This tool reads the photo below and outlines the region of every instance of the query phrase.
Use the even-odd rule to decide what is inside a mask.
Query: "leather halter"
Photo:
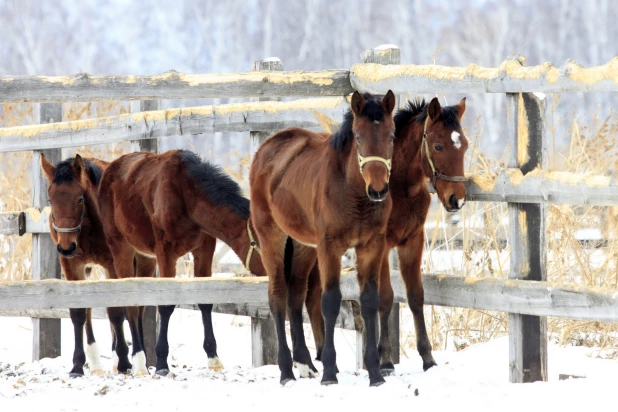
[[[368,163],[373,161],[382,163],[386,166],[387,170],[387,180],[390,179],[391,169],[391,159],[387,159],[377,156],[367,156],[365,157],[361,155],[357,152],[358,156],[358,160],[360,168],[361,174],[362,176],[362,169],[364,165]]]
[[[441,179],[446,181],[459,182],[466,182],[466,178],[463,176],[451,176],[445,175],[437,171],[434,165],[430,155],[429,146],[426,139],[427,135],[427,127],[429,119],[429,115],[427,115],[424,125],[423,136],[422,140],[421,153],[422,157],[423,147],[426,153],[426,157],[430,166],[432,170],[432,185],[436,191],[436,183],[437,179]]]
[[[86,207],[85,202],[85,200],[82,208],[82,212],[79,223],[77,226],[70,228],[61,228],[55,225],[55,218],[52,214],[52,226],[56,233],[67,233],[80,232],[85,212]]]
[[[262,254],[259,246],[254,238],[252,233],[250,229],[250,219],[248,219],[247,222],[247,231],[250,243],[249,249],[248,252],[245,263],[245,268],[249,271],[250,262],[254,249],[258,254]]]

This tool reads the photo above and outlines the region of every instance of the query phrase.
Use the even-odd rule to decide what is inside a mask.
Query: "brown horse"
[[[68,281],[85,280],[89,271],[88,265],[97,264],[105,269],[109,278],[116,278],[111,254],[104,238],[98,207],[97,190],[102,174],[109,163],[98,159],[82,159],[79,155],[61,162],[54,167],[41,153],[41,166],[48,181],[48,196],[51,206],[50,233],[56,245],[62,270]],[[74,326],[75,346],[72,369],[70,373],[72,377],[84,375],[83,367],[86,359],[83,346],[83,331],[85,326],[88,346],[87,351],[91,374],[102,374],[102,369],[98,348],[93,334],[90,309],[70,309],[71,320]],[[128,346],[125,340],[123,328],[125,313],[123,308],[108,308],[108,315],[112,326],[113,340],[112,349],[115,353],[114,367],[121,373],[127,373],[132,367],[128,359]]]
[[[413,314],[417,339],[417,349],[423,361],[424,371],[436,365],[431,352],[432,348],[426,330],[423,311],[424,295],[421,273],[421,267],[424,239],[424,226],[430,203],[430,194],[425,180],[430,179],[443,206],[450,212],[458,210],[465,204],[464,169],[464,157],[468,144],[460,123],[465,111],[465,98],[456,106],[441,107],[438,99],[434,98],[428,105],[423,101],[409,102],[407,108],[399,110],[395,116],[396,134],[393,167],[390,186],[393,205],[388,224],[387,241],[387,252],[397,246],[401,274],[406,288],[408,303]],[[393,303],[393,292],[390,280],[388,253],[384,254],[380,276],[379,308],[381,329],[379,348],[382,374],[388,374],[394,371],[388,329],[388,319]]]
[[[175,267],[177,259],[189,252],[193,253],[195,277],[210,277],[212,273],[212,262],[217,238],[227,243],[241,259],[252,274],[266,276],[254,239],[249,217],[249,200],[243,197],[239,185],[218,167],[202,161],[191,151],[175,150],[163,154],[135,153],[124,155],[110,164],[103,176],[99,191],[99,199],[105,236],[112,253],[115,270],[122,278],[133,274],[133,258],[141,256],[159,265],[160,275],[166,278],[175,277]],[[169,321],[176,305],[158,306],[160,321],[159,337],[156,348],[156,373],[163,376],[170,372],[167,360],[169,349],[167,337]],[[209,359],[208,364],[211,369],[218,370],[223,367],[216,350],[216,342],[212,325],[212,304],[200,304],[204,329],[204,349]]]
[[[341,257],[350,246],[356,248],[361,311],[368,333],[367,348],[364,359],[368,369],[371,386],[385,382],[379,371],[379,358],[375,336],[378,305],[378,280],[385,244],[386,227],[391,208],[389,193],[390,160],[392,153],[395,126],[392,115],[395,104],[395,96],[390,90],[382,100],[355,92],[351,100],[351,110],[346,115],[339,131],[335,135],[317,134],[301,129],[286,129],[268,138],[257,151],[250,170],[251,211],[262,250],[262,258],[269,277],[269,302],[278,335],[278,361],[283,385],[295,379],[292,370],[293,361],[309,368],[313,367],[302,333],[302,306],[305,299],[308,276],[318,258],[322,290],[322,309],[325,325],[324,347],[322,353],[324,369],[322,384],[337,383],[336,356],[333,339],[335,323],[341,306],[340,275]],[[287,235],[305,245],[293,251],[294,262],[286,262]],[[288,306],[294,353],[292,358],[285,337],[285,319]]]

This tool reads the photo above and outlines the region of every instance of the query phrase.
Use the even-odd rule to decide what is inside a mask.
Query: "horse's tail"
[[[284,275],[286,283],[289,283],[291,277],[292,269],[293,256],[294,252],[294,247],[293,243],[292,238],[288,236],[286,242],[284,254]]]

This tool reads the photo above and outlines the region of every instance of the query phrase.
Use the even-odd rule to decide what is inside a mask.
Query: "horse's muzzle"
[[[57,246],[57,250],[59,254],[63,257],[68,258],[74,257],[76,253],[77,247],[77,246],[76,242],[72,242],[68,249],[63,249],[59,243]]]
[[[382,190],[378,192],[370,185],[368,186],[367,193],[369,199],[375,202],[381,202],[388,196],[389,186],[386,182]]]

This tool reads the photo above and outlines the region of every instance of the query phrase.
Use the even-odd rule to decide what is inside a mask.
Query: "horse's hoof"
[[[70,374],[69,372],[69,377],[73,379],[76,378],[80,378],[84,376],[84,374],[82,373],[75,372],[71,372]]]
[[[431,368],[438,365],[437,364],[433,359],[427,362],[423,362],[423,370],[426,371]]]
[[[90,373],[91,376],[104,376],[104,370],[102,369],[97,369],[95,370],[91,370]]]
[[[155,374],[159,376],[165,377],[166,376],[170,373],[170,370],[166,368],[167,369],[162,369],[156,370]]]
[[[321,381],[321,385],[325,386],[336,385],[338,384],[338,380],[336,378],[334,379],[324,379]]]
[[[373,382],[370,383],[370,387],[377,387],[382,385],[386,382],[385,381],[384,379],[380,380],[377,380]]]
[[[393,368],[381,368],[380,371],[381,375],[384,376],[390,376],[394,375],[395,371],[395,369]]]
[[[140,370],[132,371],[132,375],[135,377],[138,377],[149,376],[149,374],[147,370],[141,369]]]
[[[299,371],[300,377],[303,378],[311,378],[315,377],[318,373],[317,369],[311,364],[309,365],[297,362],[294,362],[294,367],[296,367]]]
[[[282,378],[280,381],[281,386],[284,387],[290,382],[292,382],[296,380],[295,378]]]
[[[213,371],[216,372],[220,372],[224,367],[222,363],[219,358],[220,357],[216,357],[214,358],[209,358],[208,361],[208,368]]]

